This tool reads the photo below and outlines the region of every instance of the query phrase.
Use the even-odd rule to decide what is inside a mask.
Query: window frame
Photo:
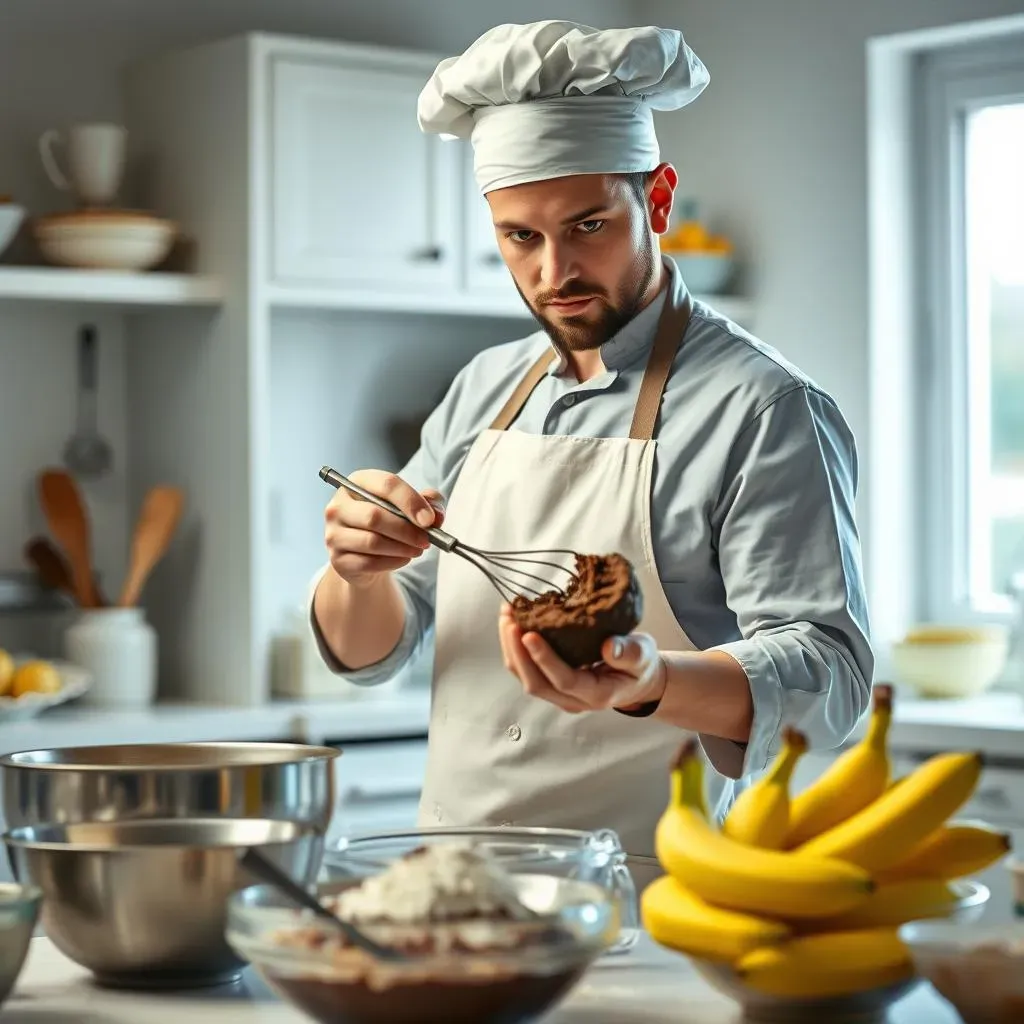
[[[913,170],[917,197],[918,244],[917,261],[920,289],[919,332],[915,363],[920,389],[916,431],[920,458],[917,482],[923,501],[919,502],[916,560],[921,569],[919,594],[922,614],[927,621],[962,622],[1006,621],[1013,609],[1009,596],[994,594],[981,606],[972,600],[970,553],[969,405],[968,286],[966,257],[965,148],[966,118],[970,111],[994,104],[1024,102],[1024,58],[1018,38],[948,48],[919,54],[915,77],[916,162]]]

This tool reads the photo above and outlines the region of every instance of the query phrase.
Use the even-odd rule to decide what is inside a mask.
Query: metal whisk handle
[[[447,552],[453,552],[459,546],[459,542],[445,531],[435,528],[424,528],[415,523],[402,511],[392,503],[368,491],[328,466],[323,466],[318,475],[326,482],[336,488],[343,488],[355,495],[405,520],[423,531],[434,545]]]

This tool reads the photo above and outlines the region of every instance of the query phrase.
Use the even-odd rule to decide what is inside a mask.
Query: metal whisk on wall
[[[441,529],[420,527],[394,504],[368,491],[330,467],[324,465],[318,473],[321,478],[335,488],[341,488],[405,520],[424,532],[432,544],[445,552],[457,555],[472,564],[486,576],[504,601],[512,602],[517,596],[532,599],[552,590],[565,595],[567,589],[577,578],[575,571],[576,552],[562,549],[512,551],[495,551],[475,548],[460,541]],[[572,559],[573,569],[555,560],[559,555]],[[551,575],[543,575],[523,566],[551,570]]]

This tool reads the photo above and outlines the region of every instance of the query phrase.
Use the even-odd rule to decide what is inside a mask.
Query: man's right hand
[[[340,487],[325,509],[325,540],[334,572],[353,586],[365,585],[407,564],[431,546],[424,531],[369,502],[355,496]],[[432,490],[419,492],[395,474],[376,470],[361,470],[349,477],[366,490],[388,500],[424,528],[440,527],[444,520],[444,501],[439,492]]]

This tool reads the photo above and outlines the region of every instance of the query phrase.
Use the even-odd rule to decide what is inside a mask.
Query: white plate
[[[31,693],[16,698],[8,696],[0,697],[0,724],[34,717],[45,710],[81,696],[89,689],[92,683],[92,676],[88,671],[76,665],[56,659],[42,659],[49,662],[57,671],[63,684],[58,692],[49,694]],[[18,654],[13,656],[16,667],[30,660],[37,660],[34,655]]]

